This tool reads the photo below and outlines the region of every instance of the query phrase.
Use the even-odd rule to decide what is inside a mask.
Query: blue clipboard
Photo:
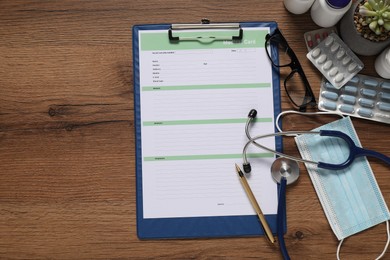
[[[136,188],[137,234],[139,239],[154,239],[193,238],[229,237],[246,236],[259,236],[264,234],[257,215],[243,216],[232,216],[169,218],[144,218],[143,209],[142,163],[141,148],[141,124],[140,91],[140,75],[139,52],[139,32],[145,30],[170,30],[171,24],[154,24],[152,25],[135,25],[132,30],[133,42],[134,93],[134,109],[135,129],[136,151]],[[272,70],[272,74],[274,101],[274,113],[275,119],[281,110],[279,71],[275,66]],[[277,22],[242,22],[238,24],[243,28],[250,27],[269,27],[271,34],[277,27]],[[270,227],[273,233],[276,234],[277,228],[277,214],[265,216]],[[282,138],[275,138],[276,150],[282,151]],[[276,46],[271,46],[271,53],[274,58],[278,60],[278,50]],[[284,233],[286,230],[286,220],[284,220]]]

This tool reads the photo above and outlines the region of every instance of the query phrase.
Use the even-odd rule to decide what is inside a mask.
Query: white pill
[[[357,66],[358,65],[354,62],[352,63],[348,66],[348,71],[351,72],[355,70]]]
[[[312,57],[315,58],[316,58],[321,54],[321,50],[318,48],[317,48],[313,50],[311,54]]]
[[[342,49],[341,49],[337,52],[336,56],[339,61],[345,54],[345,51]]]
[[[334,43],[331,47],[331,52],[334,53],[339,49],[340,45],[338,43]]]
[[[339,83],[340,82],[344,79],[344,77],[343,73],[339,73],[335,78],[335,82]]]
[[[333,37],[327,37],[327,39],[325,41],[325,46],[328,47],[332,44],[334,40]]]
[[[329,75],[333,77],[334,76],[338,73],[338,69],[335,67],[331,69],[329,73]]]
[[[323,67],[324,70],[329,70],[332,66],[333,64],[331,60],[327,60],[329,61],[326,61]]]
[[[325,54],[324,54],[320,55],[320,57],[318,58],[318,62],[319,64],[323,64],[326,60],[327,58]]]
[[[347,56],[343,58],[342,63],[344,66],[348,64],[351,60],[351,57]]]

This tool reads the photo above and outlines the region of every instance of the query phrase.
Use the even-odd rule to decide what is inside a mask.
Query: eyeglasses
[[[286,40],[282,34],[279,29],[275,29],[275,31],[271,35],[269,34],[266,35],[265,47],[266,51],[268,57],[272,63],[272,65],[278,68],[283,67],[290,67],[291,71],[288,76],[284,80],[284,87],[286,91],[287,95],[293,104],[298,107],[299,111],[306,111],[307,106],[309,105],[313,107],[316,106],[316,100],[309,83],[300,64],[298,59],[293,51],[289,46]],[[277,46],[279,50],[279,60],[277,55],[274,55],[274,60],[272,57],[275,51],[271,46]]]

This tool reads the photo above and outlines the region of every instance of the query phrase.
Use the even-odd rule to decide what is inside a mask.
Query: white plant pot
[[[359,1],[352,4],[350,9],[348,11],[343,17],[340,22],[340,35],[344,42],[350,47],[352,51],[359,55],[366,56],[371,56],[379,54],[383,50],[388,46],[390,46],[390,38],[384,41],[376,42],[368,40],[361,36],[357,30],[354,23],[354,16],[355,10],[359,3]]]
[[[375,61],[375,69],[379,76],[386,79],[390,79],[390,47],[388,47],[379,55],[377,57]]]

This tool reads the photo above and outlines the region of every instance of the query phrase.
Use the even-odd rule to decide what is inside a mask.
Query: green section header
[[[204,85],[196,85],[174,86],[146,86],[142,87],[142,91],[151,91],[172,90],[189,90],[210,89],[229,89],[258,88],[271,87],[271,83],[256,83],[252,84],[226,84]]]
[[[224,40],[220,40],[206,43],[194,40],[195,41],[180,41],[176,43],[169,43],[168,32],[140,32],[140,44],[142,52],[143,51],[178,50],[201,49],[211,49],[234,48],[252,48],[257,47],[264,48],[265,41],[265,37],[268,32],[265,30],[243,30],[243,39],[240,41]],[[238,33],[236,30],[218,31],[208,30],[207,31],[173,32],[173,36],[200,37],[208,37],[212,36],[217,37],[221,37],[232,36]]]
[[[163,121],[145,121],[143,122],[143,126],[158,126],[177,125],[184,125],[205,124],[222,124],[241,123],[245,123],[247,120],[247,118],[237,118],[235,119],[217,119],[197,120],[183,120]],[[257,122],[272,122],[272,118],[256,118],[252,121]]]
[[[172,156],[160,156],[156,157],[152,156],[148,157],[144,157],[144,161],[162,161],[183,160],[196,160],[217,159],[235,159],[242,158],[242,154],[213,154],[209,155],[194,155]],[[274,157],[274,153],[252,153],[247,155],[248,158],[270,158]]]

